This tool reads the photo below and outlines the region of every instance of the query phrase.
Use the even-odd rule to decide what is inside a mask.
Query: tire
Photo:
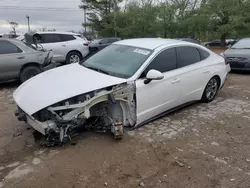
[[[72,51],[74,52],[71,52],[67,55],[66,60],[66,64],[78,63],[83,59],[81,54],[78,52]]]
[[[20,74],[20,79],[22,83],[31,78],[41,73],[42,72],[40,68],[38,66],[34,66],[30,65],[32,66],[28,66],[23,69]]]
[[[212,77],[214,78],[211,78],[207,84],[205,89],[203,93],[201,101],[207,103],[211,102],[212,101],[213,101],[217,94],[219,89],[220,85],[219,79],[216,77]]]

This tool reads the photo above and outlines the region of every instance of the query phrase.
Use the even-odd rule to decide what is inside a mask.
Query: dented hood
[[[23,83],[13,94],[15,101],[20,108],[29,115],[31,115],[51,105],[66,99],[82,94],[96,90],[126,82],[126,79],[123,79],[111,76],[88,69],[78,64],[72,64],[50,70],[36,76]]]

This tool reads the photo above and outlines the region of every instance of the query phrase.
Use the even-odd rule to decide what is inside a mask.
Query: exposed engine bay
[[[27,115],[20,107],[17,111],[16,115],[20,121],[24,121],[31,125],[36,130],[44,135],[48,146],[61,145],[66,143],[72,139],[79,129],[82,130],[87,131],[91,130],[105,132],[111,132],[115,139],[121,139],[123,136],[124,126],[134,126],[136,123],[136,110],[135,87],[134,83],[129,84],[125,83],[87,93],[65,100],[50,106],[37,112],[31,116]]]

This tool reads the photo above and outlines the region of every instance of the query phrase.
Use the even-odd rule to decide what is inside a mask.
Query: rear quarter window
[[[65,41],[71,41],[76,39],[73,35],[61,34],[59,34],[60,38],[62,42]]]
[[[199,53],[200,51],[201,60],[203,60],[207,59],[210,55],[210,53],[204,50],[198,48]]]

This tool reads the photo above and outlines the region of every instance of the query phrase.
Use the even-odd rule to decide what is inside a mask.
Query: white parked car
[[[74,63],[79,63],[83,58],[89,54],[89,41],[85,38],[83,37],[79,34],[68,32],[37,32],[36,36],[38,40],[38,43],[40,43],[44,49],[48,50],[52,50],[54,55],[53,57],[56,62],[61,63],[66,62],[67,64]],[[20,36],[16,38],[19,40],[25,41],[24,36]]]
[[[18,106],[18,110],[16,114],[20,120],[25,121],[42,134],[46,135],[49,142],[57,142],[62,143],[68,139],[74,132],[77,127],[88,129],[111,131],[116,138],[121,138],[123,133],[123,126],[136,127],[154,119],[178,107],[182,107],[195,101],[211,102],[214,99],[218,91],[223,85],[230,68],[224,58],[197,44],[177,40],[157,39],[137,39],[123,40],[115,43],[105,48],[81,64],[73,64],[47,71],[29,80],[19,87],[14,93],[14,99]]]

